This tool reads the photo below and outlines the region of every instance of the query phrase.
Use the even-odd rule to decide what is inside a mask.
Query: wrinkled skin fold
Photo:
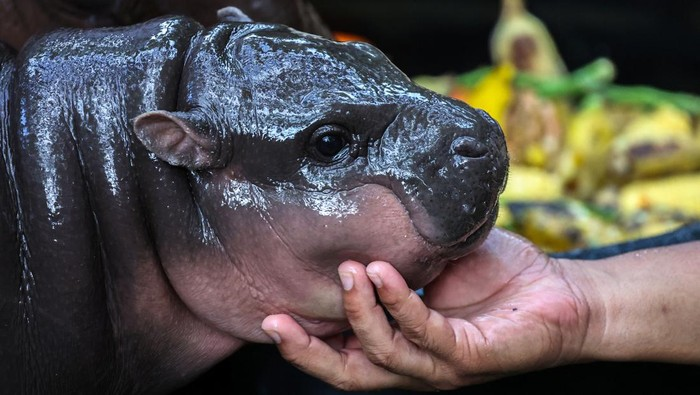
[[[269,342],[259,325],[268,314],[289,313],[310,333],[324,337],[346,328],[336,267],[345,259],[391,261],[413,287],[422,287],[438,274],[449,260],[464,256],[483,240],[497,215],[497,198],[505,182],[508,160],[501,128],[485,113],[415,86],[379,52],[367,44],[334,42],[279,25],[256,23],[220,23],[207,30],[189,18],[169,17],[126,28],[59,31],[32,42],[17,55],[4,46],[0,51],[1,138],[0,195],[0,276],[0,378],[16,393],[159,393],[183,384],[247,342]]]

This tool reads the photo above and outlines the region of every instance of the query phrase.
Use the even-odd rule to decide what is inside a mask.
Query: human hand
[[[449,265],[435,281],[425,288],[424,300],[408,288],[404,280],[392,266],[384,262],[373,262],[366,267],[356,262],[344,262],[338,269],[344,284],[344,304],[354,335],[345,338],[321,339],[308,335],[291,317],[284,315],[269,316],[263,323],[263,329],[277,339],[280,352],[288,360],[303,370],[339,388],[347,390],[361,390],[398,387],[413,389],[449,389],[494,379],[502,376],[570,362],[579,358],[586,334],[589,316],[588,305],[568,279],[568,270],[560,261],[549,258],[528,242],[506,231],[494,230],[484,244],[472,254]],[[387,321],[382,304],[395,320],[394,326]],[[375,298],[375,288],[381,305]]]

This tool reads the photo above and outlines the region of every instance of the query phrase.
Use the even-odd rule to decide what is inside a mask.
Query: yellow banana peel
[[[495,65],[507,62],[515,65],[517,69],[537,76],[548,77],[561,75],[566,73],[566,69],[553,40],[545,25],[536,17],[527,11],[523,0],[502,0],[501,5],[501,13],[493,30],[490,41],[490,48],[492,60]]]
[[[611,145],[608,164],[611,175],[615,178],[622,180],[637,179],[688,171],[700,168],[700,145],[693,133],[691,117],[685,112],[673,106],[666,105],[633,120],[626,126],[620,135],[615,138]]]
[[[612,120],[608,117],[604,103],[600,100],[593,100],[590,105],[586,105],[572,116],[568,122],[565,139],[567,148],[573,152],[576,164],[580,167],[597,153],[608,148],[615,135]]]
[[[639,211],[654,209],[681,212],[700,219],[700,173],[689,173],[653,180],[635,181],[623,187],[620,192],[618,205],[622,213],[626,215],[631,215]]]
[[[563,197],[563,182],[558,176],[541,169],[533,167],[514,165],[510,167],[507,185],[501,196],[502,201],[536,201],[555,200]]]
[[[514,67],[508,63],[503,63],[496,67],[481,79],[470,93],[468,103],[473,107],[483,109],[501,125],[504,125],[505,118],[508,107],[512,99],[513,91],[512,84],[516,71]]]

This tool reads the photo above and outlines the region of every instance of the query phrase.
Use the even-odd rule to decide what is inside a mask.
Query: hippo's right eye
[[[343,151],[343,149],[349,145],[348,133],[347,130],[338,125],[324,125],[320,127],[312,134],[309,147],[312,154],[318,159],[326,162],[334,160],[337,155]]]

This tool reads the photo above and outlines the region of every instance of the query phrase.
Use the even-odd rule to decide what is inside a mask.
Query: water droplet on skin
[[[474,215],[476,211],[476,206],[471,206],[467,204],[466,204],[462,206],[463,211],[470,215]]]

